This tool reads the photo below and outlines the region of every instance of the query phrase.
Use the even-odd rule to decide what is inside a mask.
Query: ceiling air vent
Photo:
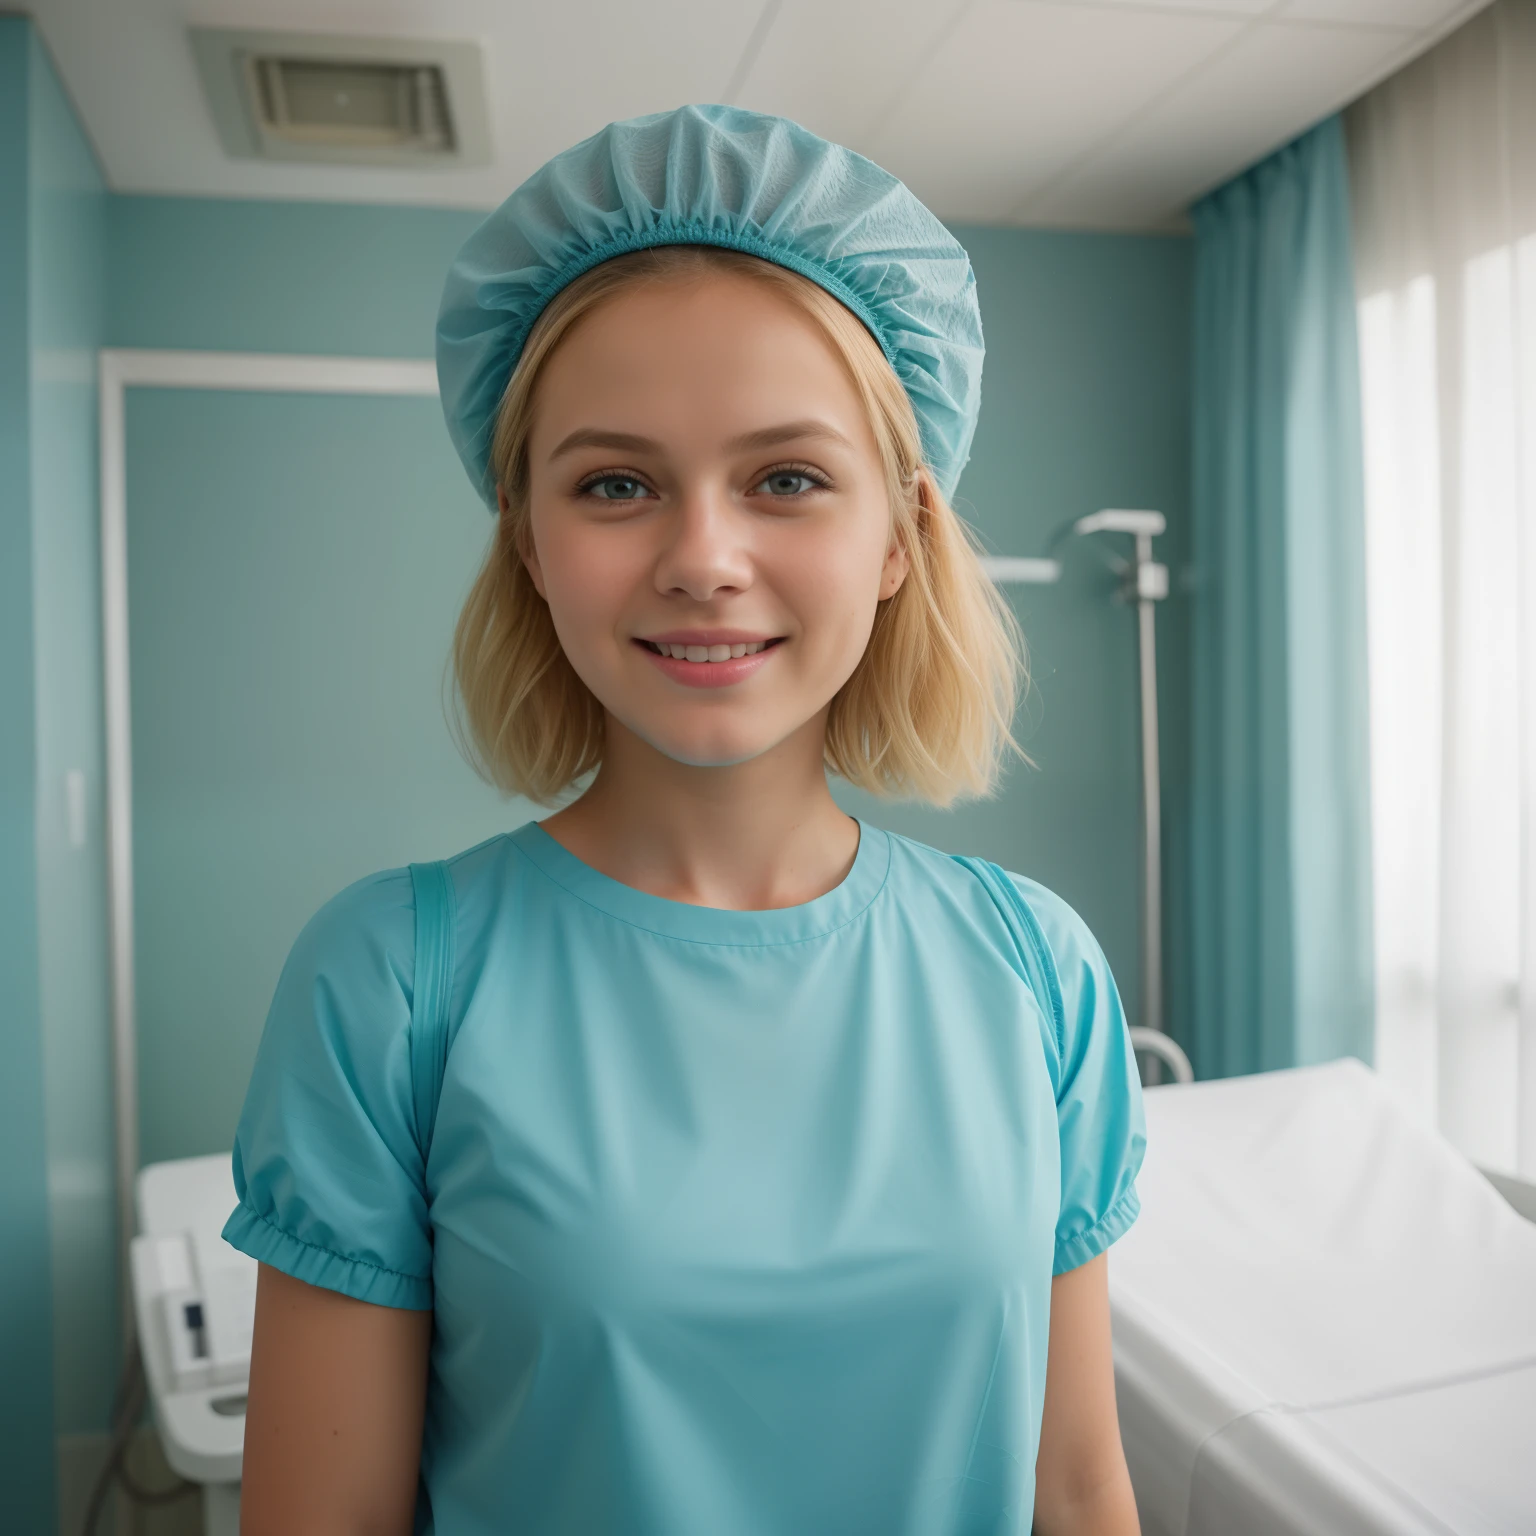
[[[286,34],[194,28],[190,38],[221,141],[229,154],[245,158],[416,168],[486,164],[490,159],[479,52],[473,45],[453,42]]]

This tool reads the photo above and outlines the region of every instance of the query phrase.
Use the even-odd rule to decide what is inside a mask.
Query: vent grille
[[[433,64],[394,64],[321,59],[299,59],[245,55],[251,90],[263,127],[279,137],[303,144],[412,149],[429,153],[452,153],[457,146],[448,110],[446,85],[441,68]]]
[[[329,36],[192,27],[190,41],[222,145],[230,155],[246,158],[425,169],[488,164],[491,158],[480,52],[473,44],[436,40]]]

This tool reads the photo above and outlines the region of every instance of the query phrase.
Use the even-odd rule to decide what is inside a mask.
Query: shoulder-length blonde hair
[[[1016,618],[982,569],[971,533],[946,502],[922,457],[919,430],[910,400],[875,339],[844,305],[801,275],[740,252],[680,245],[645,250],[606,261],[570,284],[548,304],[530,335],[498,409],[491,459],[508,504],[457,624],[452,655],[459,698],[458,739],[478,773],[504,790],[547,804],[602,762],[605,712],[568,661],[523,560],[529,525],[528,447],[540,371],[579,320],[628,289],[659,279],[725,270],[770,286],[814,319],[843,362],[864,406],[881,456],[892,514],[892,536],[906,552],[909,573],[895,595],[879,603],[866,652],[831,704],[825,749],[828,768],[874,794],[918,798],[938,805],[994,790],[1005,751],[1017,751],[1010,725],[1024,673],[1024,649]]]

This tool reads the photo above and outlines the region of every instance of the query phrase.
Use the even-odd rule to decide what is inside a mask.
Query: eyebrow
[[[847,437],[828,423],[815,419],[802,419],[744,434],[731,440],[726,446],[734,451],[773,447],[788,441],[804,439],[821,439],[838,443],[846,447],[853,447]]]
[[[551,461],[577,449],[589,447],[604,447],[640,453],[659,451],[660,444],[644,436],[596,428],[581,428],[571,433],[558,444],[550,455]]]
[[[814,419],[804,419],[764,428],[737,436],[725,444],[729,451],[740,451],[773,447],[788,441],[817,438],[852,447],[847,437],[828,423]],[[638,453],[661,452],[662,445],[655,440],[639,435],[598,428],[580,428],[566,436],[549,455],[551,461],[578,449],[592,447],[608,448]]]

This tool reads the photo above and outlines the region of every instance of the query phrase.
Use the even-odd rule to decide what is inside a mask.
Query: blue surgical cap
[[[437,325],[437,365],[443,409],[455,448],[488,506],[498,505],[490,452],[498,405],[535,320],[556,293],[594,266],[630,251],[666,245],[702,245],[742,251],[800,273],[843,302],[876,338],[913,402],[926,460],[947,497],[952,494],[969,454],[979,408],[983,342],[974,276],[965,249],[901,182],[868,160],[784,119],[726,106],[696,105],[616,123],[554,158],[519,187],[469,238],[449,269]]]

